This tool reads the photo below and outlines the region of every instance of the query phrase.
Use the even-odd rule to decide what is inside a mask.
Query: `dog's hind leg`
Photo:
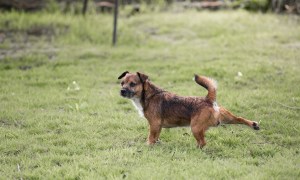
[[[197,141],[197,146],[198,148],[202,148],[206,145],[205,136],[205,132],[211,124],[211,120],[212,116],[211,115],[210,110],[206,109],[203,109],[201,113],[194,116],[191,120],[191,130],[194,136]]]
[[[244,124],[254,129],[254,130],[258,130],[260,129],[257,122],[249,120],[246,119],[241,117],[237,117],[227,110],[225,108],[221,107],[220,108],[220,119],[222,123],[229,124]]]
[[[199,130],[198,128],[193,128],[192,126],[192,129],[191,129],[194,136],[197,141],[197,146],[198,148],[202,148],[206,145],[205,136],[205,130],[207,129],[203,129],[205,128]]]

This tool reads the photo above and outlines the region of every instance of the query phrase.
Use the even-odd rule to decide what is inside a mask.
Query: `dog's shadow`
[[[163,129],[161,133],[160,140],[154,145],[150,145],[150,146],[146,144],[147,136],[148,135],[143,132],[147,129],[143,129],[137,137],[129,141],[126,146],[134,147],[136,149],[137,153],[141,155],[146,153],[155,154],[159,152],[163,156],[169,156],[173,159],[184,159],[190,156],[196,156],[202,159],[210,159],[212,160],[217,159],[221,159],[236,158],[236,152],[240,152],[241,147],[246,148],[248,147],[247,142],[243,143],[237,140],[233,142],[227,142],[234,137],[222,138],[222,136],[229,130],[224,128],[223,130],[218,129],[212,130],[207,134],[207,138],[210,143],[202,149],[198,148],[194,138],[189,128],[176,128],[174,129]],[[243,152],[242,154],[237,153],[241,156],[243,156]],[[235,136],[234,134],[231,136]]]

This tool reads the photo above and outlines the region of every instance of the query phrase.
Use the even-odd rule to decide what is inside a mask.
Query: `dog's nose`
[[[120,92],[121,95],[124,96],[125,96],[126,92],[125,88],[124,90],[123,88]]]

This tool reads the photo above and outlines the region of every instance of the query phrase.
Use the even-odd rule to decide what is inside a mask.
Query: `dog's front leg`
[[[160,124],[150,124],[149,131],[149,133],[147,143],[148,145],[152,145],[156,143],[157,142],[162,128]]]

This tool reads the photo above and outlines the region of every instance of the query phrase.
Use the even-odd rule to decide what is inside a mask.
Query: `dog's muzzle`
[[[133,91],[126,89],[121,89],[120,94],[122,97],[128,98],[132,98],[135,94]]]

